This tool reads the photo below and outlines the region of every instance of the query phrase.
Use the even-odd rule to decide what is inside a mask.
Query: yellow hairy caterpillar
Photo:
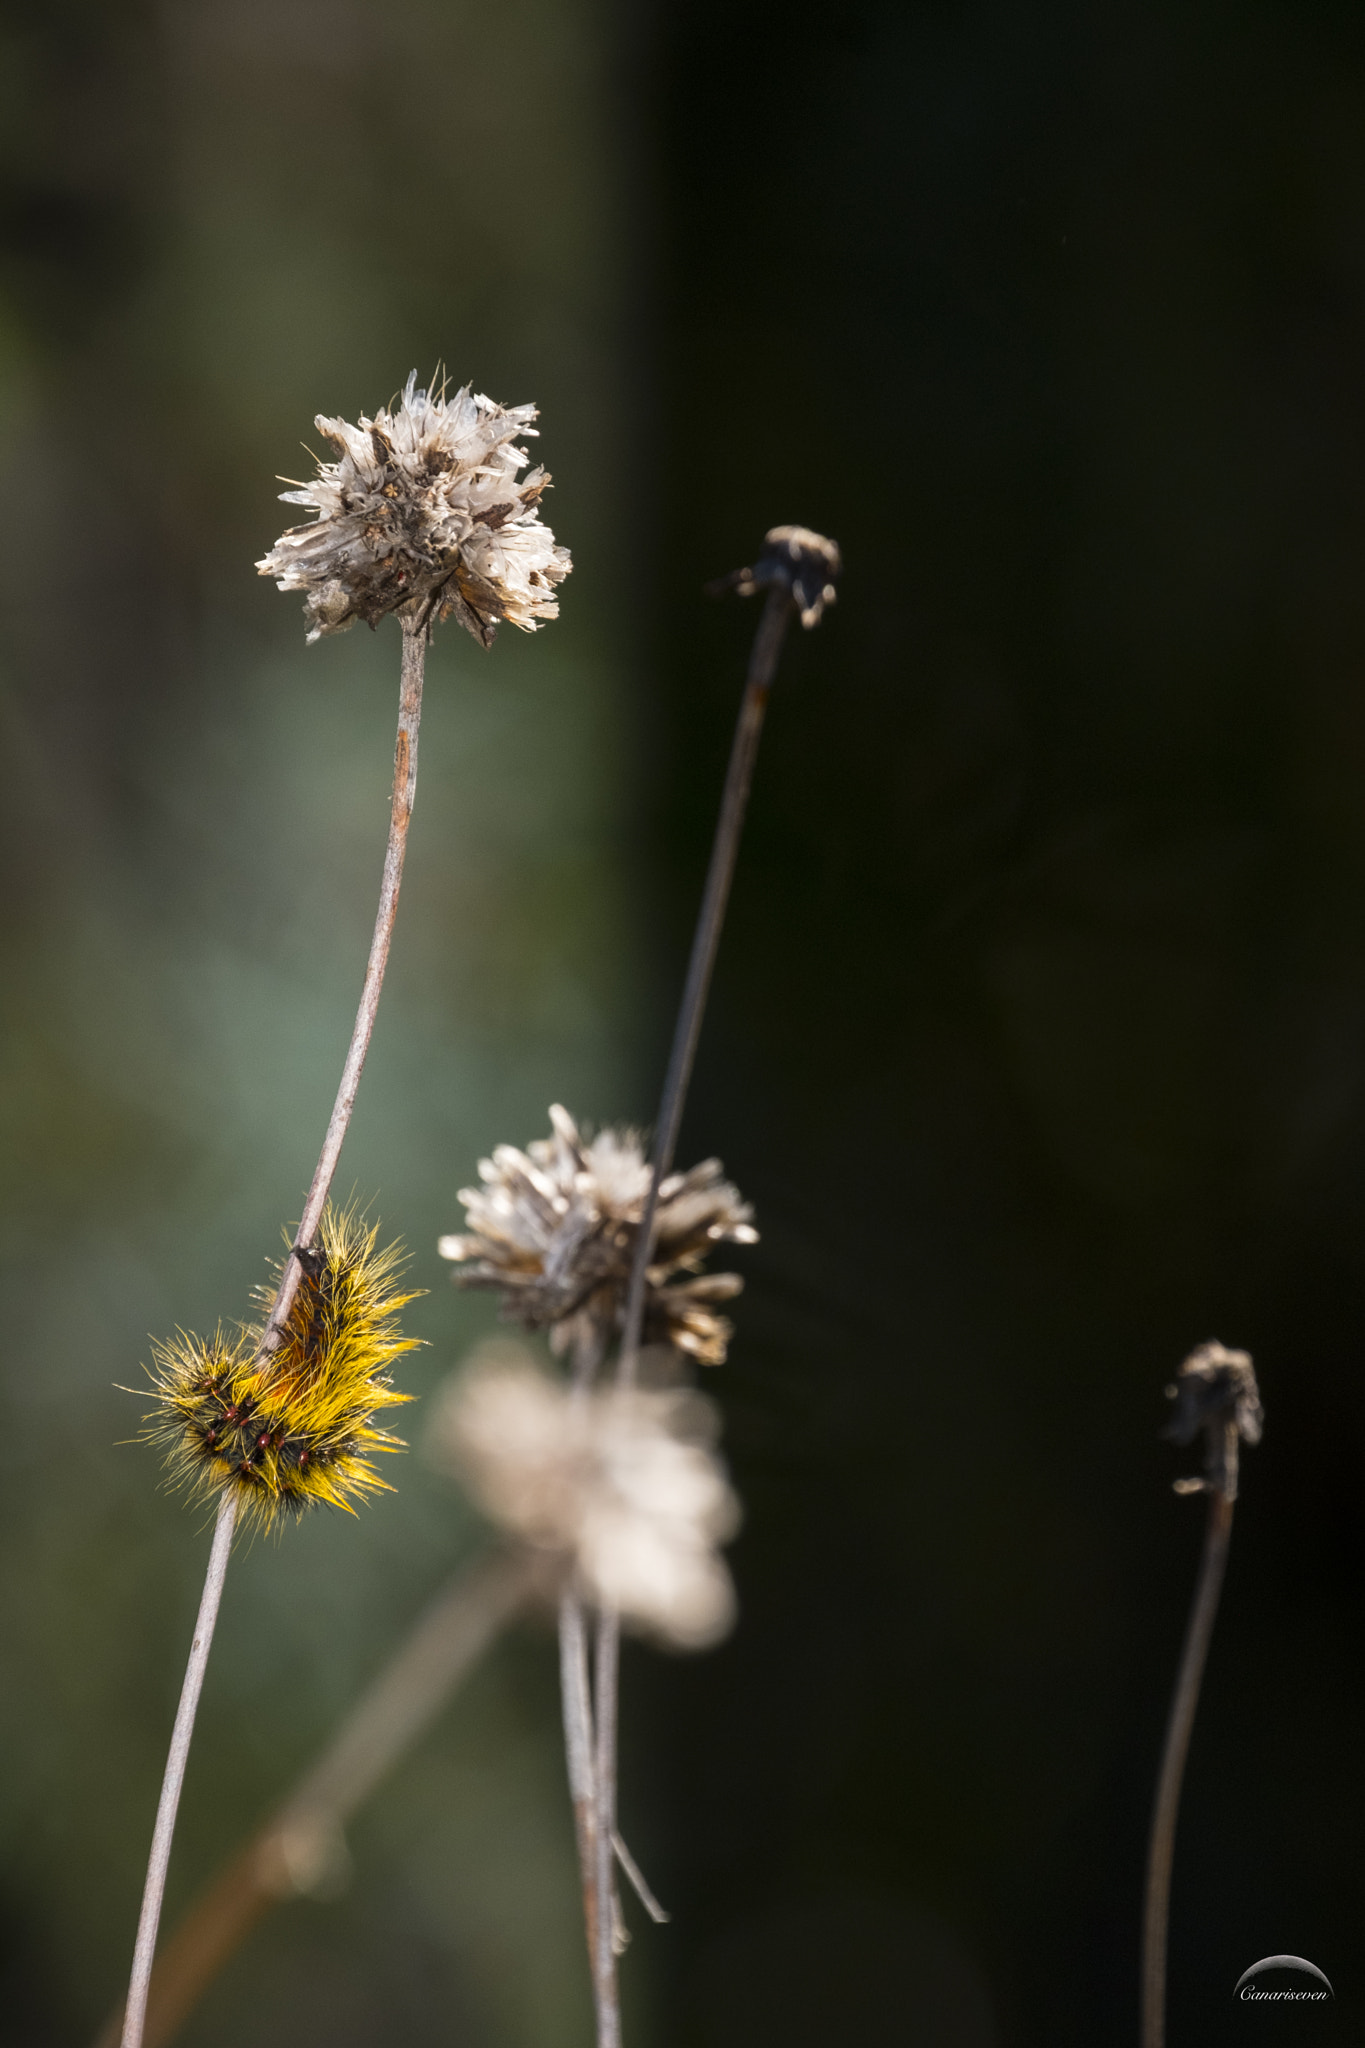
[[[300,1284],[278,1347],[263,1351],[264,1324],[239,1326],[230,1336],[220,1327],[208,1342],[183,1332],[154,1350],[153,1383],[159,1406],[148,1418],[147,1438],[163,1447],[172,1477],[203,1496],[231,1487],[243,1518],[267,1528],[320,1502],[353,1512],[353,1501],[386,1486],[370,1461],[371,1452],[403,1449],[401,1441],[375,1425],[376,1412],[411,1399],[391,1386],[389,1366],[418,1342],[401,1336],[395,1317],[417,1294],[393,1291],[404,1257],[401,1245],[376,1249],[377,1232],[351,1211],[339,1212],[327,1205],[314,1247],[299,1250]],[[256,1289],[256,1299],[267,1314],[276,1294],[274,1287]]]

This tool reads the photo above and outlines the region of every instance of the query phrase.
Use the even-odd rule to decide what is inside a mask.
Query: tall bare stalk
[[[766,588],[767,595],[750,656],[708,869],[655,1128],[650,1186],[634,1248],[617,1369],[618,1385],[631,1386],[637,1378],[648,1274],[661,1186],[671,1170],[731,887],[767,707],[787,629],[794,612],[812,627],[834,596],[833,579],[841,565],[837,546],[805,528],[787,527],[771,530],[757,565],[725,579],[716,589],[732,587],[747,595]],[[595,1989],[598,2019],[598,2048],[620,2048],[621,2029],[616,1960],[617,1907],[614,1890],[620,1617],[613,1609],[602,1608],[597,1619],[595,1666],[595,1884],[590,1926],[595,1925]]]
[[[204,1588],[166,1762],[143,1893],[122,2033],[123,2048],[141,2048],[149,1986],[174,1830],[200,1696],[227,1569],[235,1520],[235,1498],[224,1492],[219,1506]]]
[[[1168,1394],[1178,1402],[1176,1415],[1165,1434],[1187,1445],[1202,1431],[1205,1436],[1205,1476],[1175,1481],[1176,1492],[1209,1494],[1209,1511],[1196,1585],[1168,1718],[1154,1806],[1148,1856],[1143,1925],[1141,1979],[1141,2048],[1164,2048],[1167,1941],[1175,1837],[1182,1783],[1201,1685],[1224,1578],[1238,1486],[1239,1446],[1259,1442],[1263,1417],[1250,1356],[1211,1342],[1189,1355]]]
[[[561,1696],[568,1780],[574,1818],[584,1904],[585,1924],[599,2038],[604,2038],[597,1937],[598,1864],[597,1844],[600,1821],[596,1791],[593,1715],[589,1670],[586,1608],[580,1590],[570,1578],[561,1589],[559,1609]],[[596,1321],[585,1321],[574,1345],[572,1384],[574,1402],[585,1402],[604,1353],[604,1334]]]
[[[389,954],[414,801],[427,634],[426,624],[403,617],[400,700],[389,830],[377,913],[365,978],[349,1048],[327,1131],[300,1222],[265,1329],[263,1351],[277,1349],[300,1281],[299,1252],[308,1249],[322,1215],[348,1126],[370,1042]],[[204,1672],[216,1623],[235,1520],[235,1500],[226,1490],[220,1499],[207,1576],[161,1790],[141,1908],[120,2048],[143,2048],[147,2002],[172,1840]]]

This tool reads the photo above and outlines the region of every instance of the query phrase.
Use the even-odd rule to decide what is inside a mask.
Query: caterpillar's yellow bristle
[[[415,1294],[395,1288],[404,1256],[400,1245],[377,1248],[377,1231],[351,1210],[339,1211],[327,1206],[315,1245],[301,1256],[301,1280],[280,1345],[263,1353],[264,1325],[242,1325],[230,1336],[220,1326],[208,1342],[183,1332],[155,1348],[153,1382],[159,1405],[148,1419],[147,1437],[163,1447],[172,1478],[202,1496],[230,1487],[239,1495],[239,1513],[248,1521],[268,1527],[319,1502],[351,1511],[359,1498],[387,1487],[371,1463],[372,1453],[401,1449],[401,1441],[375,1425],[376,1414],[411,1398],[393,1388],[388,1369],[418,1342],[402,1336],[395,1318]],[[257,1300],[268,1310],[276,1290],[257,1290]]]

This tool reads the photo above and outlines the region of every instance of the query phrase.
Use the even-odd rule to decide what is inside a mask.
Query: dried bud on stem
[[[732,590],[747,598],[763,589],[784,590],[797,610],[804,628],[811,629],[820,622],[825,609],[836,601],[835,580],[842,571],[842,559],[837,543],[803,526],[785,525],[769,530],[756,564],[736,571],[708,586],[710,595]]]
[[[530,632],[559,612],[553,589],[571,570],[570,556],[538,516],[539,499],[551,480],[541,467],[518,479],[529,458],[515,440],[534,433],[535,406],[505,408],[463,386],[452,398],[419,388],[413,372],[396,409],[362,417],[357,425],[319,414],[314,425],[337,451],[337,461],[317,460],[317,478],[281,495],[284,502],[314,507],[316,520],[288,530],[257,567],[283,590],[303,590],[310,642],[363,620],[372,627],[389,612],[398,612],[424,626],[453,615],[486,648],[503,620]]]
[[[651,1176],[638,1132],[608,1126],[589,1141],[561,1105],[551,1107],[552,1135],[521,1150],[505,1144],[478,1165],[482,1186],[461,1190],[468,1232],[439,1240],[440,1254],[464,1268],[454,1275],[457,1285],[498,1289],[506,1319],[549,1331],[553,1348],[560,1353],[591,1324],[605,1341],[618,1330]],[[724,1178],[720,1161],[710,1160],[667,1178],[659,1188],[647,1281],[645,1335],[709,1364],[723,1363],[732,1326],[713,1306],[740,1293],[742,1278],[732,1273],[702,1274],[697,1270],[715,1244],[753,1242],[752,1209]]]
[[[1166,1396],[1177,1403],[1175,1414],[1162,1435],[1185,1447],[1202,1431],[1206,1432],[1204,1478],[1180,1478],[1173,1482],[1176,1493],[1219,1493],[1231,1503],[1237,1495],[1240,1444],[1254,1445],[1260,1442],[1264,1418],[1251,1356],[1211,1341],[1192,1352],[1181,1365],[1176,1382],[1166,1387]]]

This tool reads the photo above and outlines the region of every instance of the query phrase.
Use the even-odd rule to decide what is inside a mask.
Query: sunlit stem
[[[567,1772],[580,1865],[588,1956],[592,1982],[599,2048],[611,2035],[603,2009],[603,1992],[610,1996],[613,1987],[604,1984],[600,1973],[598,1936],[599,1912],[598,1814],[594,1727],[589,1678],[587,1615],[582,1595],[571,1579],[561,1591],[559,1614],[561,1693]],[[604,1353],[605,1335],[597,1321],[584,1314],[574,1346],[571,1401],[578,1407],[587,1402]]]
[[[122,2048],[141,2048],[151,1974],[174,1831],[198,1706],[227,1570],[236,1515],[235,1496],[225,1492],[220,1500],[205,1583],[166,1762],[143,1893],[122,2034]]]
[[[400,702],[389,829],[378,908],[364,983],[340,1084],[295,1241],[295,1248],[308,1248],[322,1216],[351,1116],[373,1029],[389,953],[414,802],[427,633],[424,625],[402,619]],[[124,2020],[121,2048],[142,2048],[147,1999],[174,1826],[203,1677],[225,1576],[235,1516],[235,1501],[225,1492],[220,1503],[205,1588],[170,1749],[153,1838]],[[280,1343],[301,1278],[300,1262],[291,1250],[264,1330],[263,1351],[270,1352]]]

